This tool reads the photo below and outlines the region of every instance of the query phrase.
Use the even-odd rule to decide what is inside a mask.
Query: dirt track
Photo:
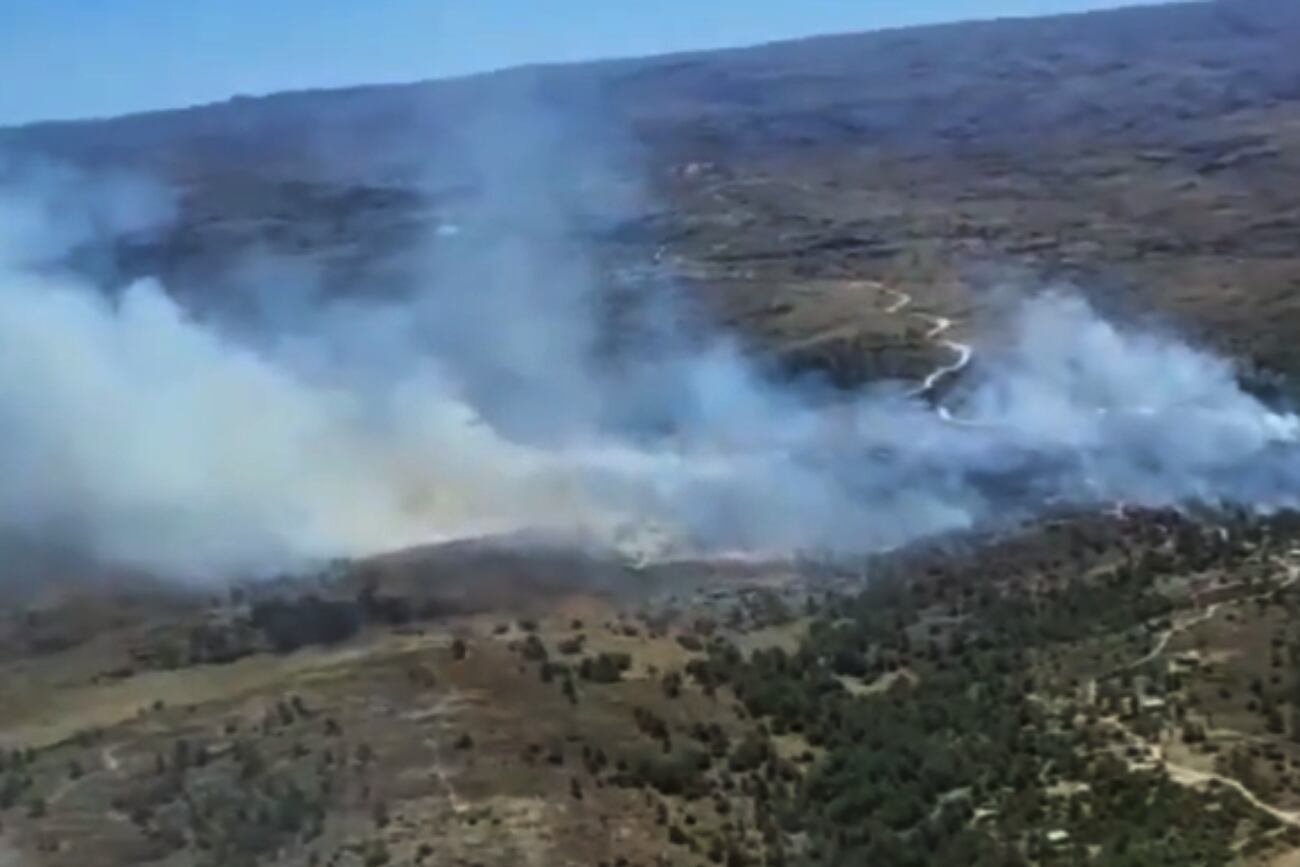
[[[1286,811],[1264,801],[1238,780],[1212,771],[1205,771],[1179,764],[1169,759],[1160,745],[1150,743],[1118,719],[1111,718],[1104,721],[1122,733],[1127,741],[1142,752],[1148,761],[1162,767],[1173,781],[1185,786],[1194,787],[1216,784],[1231,788],[1254,806],[1292,828],[1300,828],[1300,811]],[[1165,653],[1173,637],[1212,619],[1222,607],[1218,604],[1211,604],[1199,615],[1165,631],[1152,650],[1139,659],[1112,672],[1116,674],[1135,669],[1155,660]],[[1300,551],[1291,551],[1286,566],[1289,575],[1285,581],[1263,593],[1240,600],[1244,604],[1272,595],[1293,585],[1300,580]],[[1089,693],[1095,694],[1096,683],[1095,678],[1088,686]]]
[[[914,397],[924,397],[933,391],[944,379],[958,374],[971,364],[974,353],[973,347],[965,343],[940,338],[954,327],[954,322],[950,318],[924,313],[911,314],[931,322],[931,328],[925,333],[925,339],[954,353],[957,358],[953,363],[937,367],[923,379],[923,383],[908,394]],[[870,281],[862,285],[892,294],[896,299],[883,311],[889,314],[902,314],[913,302],[913,298],[909,293],[887,287],[878,282]],[[955,421],[945,408],[939,406],[938,411],[942,419],[950,422]]]

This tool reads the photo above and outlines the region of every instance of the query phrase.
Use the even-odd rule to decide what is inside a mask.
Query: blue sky
[[[647,54],[689,48],[747,44],[788,37],[971,18],[1043,14],[1131,4],[1131,0],[265,0],[263,0],[0,0],[0,125],[50,118],[99,116],[220,100],[235,94],[260,94],[286,89],[440,77],[524,63]]]

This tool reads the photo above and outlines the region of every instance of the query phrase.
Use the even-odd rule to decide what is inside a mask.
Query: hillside
[[[1077,509],[1034,483],[1058,478],[995,453],[975,489],[996,520],[902,544],[773,553],[758,545],[707,557],[663,545],[656,526],[634,526],[614,549],[523,534],[441,543],[207,583],[95,568],[73,555],[13,548],[0,585],[0,867],[520,867],[854,867],[1122,865],[1297,867],[1300,849],[1300,515],[1214,505],[1143,509],[1119,500]],[[956,430],[944,448],[980,441],[980,425],[950,414],[943,400],[1011,339],[1002,315],[1017,300],[1064,281],[1102,309],[1222,349],[1254,391],[1282,400],[1299,393],[1300,261],[1300,5],[1284,0],[1218,0],[1088,14],[825,37],[736,50],[519,70],[450,81],[265,96],[171,112],[0,130],[0,148],[24,161],[44,156],[98,179],[127,171],[157,178],[177,192],[176,211],[155,230],[88,238],[61,262],[111,294],[135,276],[158,276],[194,319],[292,346],[320,310],[373,361],[393,362],[365,304],[411,294],[472,311],[435,337],[525,366],[567,359],[573,343],[615,362],[666,303],[685,336],[732,333],[775,381],[810,372],[818,412],[887,379],[902,381],[916,410],[900,433],[841,456],[828,434],[826,467],[865,498],[872,484],[955,490],[935,452],[893,470],[899,443]],[[542,240],[550,256],[506,260],[516,306],[483,305],[472,248],[498,229]],[[567,322],[570,282],[599,301],[599,341],[561,329],[535,344],[517,319]],[[733,511],[782,493],[773,479],[726,500]],[[322,486],[364,523],[367,493]],[[1157,477],[1165,439],[1153,437],[1138,459]],[[1144,437],[1145,407],[1117,409],[1135,420],[1122,445]],[[643,391],[630,388],[616,409],[639,421]],[[419,505],[441,495],[418,478],[403,493]],[[44,564],[38,580],[14,581],[19,557]],[[268,402],[244,418],[251,429],[284,409]],[[523,387],[506,376],[485,380],[489,396]],[[726,426],[739,443],[786,443]],[[563,415],[555,396],[542,394],[540,417]],[[795,499],[806,513],[832,513],[838,505]],[[322,448],[309,467],[323,477],[334,453]],[[1196,452],[1227,451],[1228,436]]]
[[[610,139],[614,162],[650,186],[643,202],[616,210],[617,224],[601,236],[621,258],[643,262],[664,243],[675,268],[743,325],[855,380],[854,361],[864,346],[896,345],[865,317],[846,333],[817,323],[846,315],[857,296],[835,281],[888,276],[922,288],[938,312],[968,312],[988,284],[1065,277],[1129,311],[1154,311],[1268,369],[1292,370],[1297,275],[1290,247],[1300,208],[1295,191],[1300,63],[1292,49],[1300,21],[1291,3],[1226,0],[1067,16],[831,37],[724,52],[515,71],[455,81],[280,95],[98,122],[39,125],[0,134],[11,146],[90,164],[128,164],[161,173],[186,189],[182,221],[160,249],[125,257],[125,269],[180,273],[256,245],[318,255],[348,273],[474,197],[475,140],[460,133],[483,104],[519,93],[573,117]],[[784,322],[782,297],[813,277],[826,282],[799,301],[814,321]]]

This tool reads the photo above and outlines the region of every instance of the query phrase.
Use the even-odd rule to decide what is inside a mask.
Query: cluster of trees
[[[402,596],[385,595],[369,584],[351,598],[324,598],[315,594],[276,596],[256,601],[250,607],[249,624],[262,635],[275,653],[288,653],[305,647],[334,645],[352,638],[366,625],[401,626],[415,621],[432,619],[449,612],[449,608],[433,600],[415,601]],[[216,636],[203,636],[202,645],[211,646]],[[237,621],[224,629],[227,633],[238,629],[241,624]]]
[[[268,649],[283,655],[306,647],[334,645],[352,639],[365,625],[396,626],[434,619],[456,611],[454,606],[436,599],[417,599],[382,593],[373,582],[352,595],[324,595],[314,592],[276,592],[248,601],[249,594],[242,590],[231,593],[236,605],[248,604],[248,614],[197,624],[191,627],[182,641],[168,641],[136,650],[136,661],[147,667],[170,669],[199,664],[227,664]]]
[[[1238,821],[1249,812],[1242,803],[1206,810],[1214,796],[1187,791],[1154,772],[1135,772],[1095,747],[1097,734],[1034,695],[1034,654],[1105,631],[1127,629],[1166,612],[1168,605],[1138,569],[1108,574],[1097,580],[1063,582],[1044,599],[997,593],[981,595],[973,615],[941,637],[928,640],[915,594],[899,582],[880,582],[855,597],[829,597],[798,650],[766,649],[745,656],[725,640],[711,639],[705,657],[692,661],[686,672],[705,690],[729,687],[762,727],[734,747],[727,762],[730,772],[764,779],[758,810],[778,822],[783,833],[809,841],[801,856],[817,865],[954,865],[1067,864],[1100,847],[1106,864],[1226,864]],[[820,753],[807,772],[790,773],[763,739],[766,734],[796,733]],[[847,680],[873,678],[907,669],[880,691],[849,690]],[[1080,795],[1052,795],[1055,785],[1067,781],[1083,784]]]
[[[1100,851],[1109,865],[1214,864],[1225,862],[1248,806],[1221,795],[1188,791],[1155,772],[1134,772],[1108,752],[1109,738],[1092,723],[1037,694],[1036,660],[1099,636],[1126,632],[1170,615],[1170,602],[1152,586],[1154,577],[1187,565],[1235,556],[1231,545],[1214,543],[1206,533],[1185,533],[1159,557],[1127,556],[1069,579],[1064,569],[1029,588],[986,581],[943,588],[958,595],[957,612],[935,618],[943,604],[934,583],[878,578],[860,594],[827,596],[805,607],[813,622],[797,649],[769,648],[745,654],[708,623],[686,634],[693,656],[683,672],[667,671],[659,681],[665,699],[676,699],[691,685],[710,695],[724,690],[738,698],[746,731],[730,735],[716,724],[670,722],[651,708],[636,706],[631,713],[646,747],[617,757],[607,780],[616,785],[647,788],[666,798],[710,799],[716,815],[725,815],[737,793],[752,805],[752,814],[725,834],[702,835],[685,822],[663,821],[669,843],[733,863],[840,865],[958,865],[1075,864]],[[519,650],[542,666],[543,678],[608,684],[620,680],[631,659],[616,653],[583,658],[573,667],[553,662],[541,641],[531,634]],[[773,738],[793,735],[808,746],[796,760],[784,759]],[[789,609],[764,599],[765,621],[781,622]],[[605,756],[588,753],[583,762],[594,776],[607,770]],[[584,645],[575,637],[560,652],[577,656]],[[745,826],[757,834],[732,833]]]
[[[363,624],[363,608],[354,600],[327,600],[314,595],[287,599],[278,597],[260,601],[252,606],[250,617],[252,625],[264,634],[272,649],[278,653],[288,653],[307,646],[337,644],[357,635]]]

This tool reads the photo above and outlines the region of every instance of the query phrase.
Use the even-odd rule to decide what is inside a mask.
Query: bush
[[[557,647],[560,653],[564,655],[578,655],[582,653],[585,643],[585,636],[580,634],[571,638],[560,641]]]
[[[630,668],[632,659],[630,655],[625,653],[602,653],[596,657],[583,659],[579,669],[579,674],[582,679],[596,683],[612,683],[620,681],[623,673]]]
[[[678,796],[693,799],[707,796],[709,789],[707,773],[709,765],[708,757],[704,753],[690,749],[683,749],[667,755],[644,756],[631,763],[628,771],[614,782],[630,786],[647,786],[666,796]]]
[[[734,773],[744,773],[758,769],[767,761],[771,754],[771,749],[768,742],[756,734],[751,734],[735,747],[728,761],[728,766]]]
[[[521,652],[524,658],[530,661],[539,662],[544,662],[549,658],[549,654],[545,646],[538,636],[534,634],[529,634],[521,646]]]

